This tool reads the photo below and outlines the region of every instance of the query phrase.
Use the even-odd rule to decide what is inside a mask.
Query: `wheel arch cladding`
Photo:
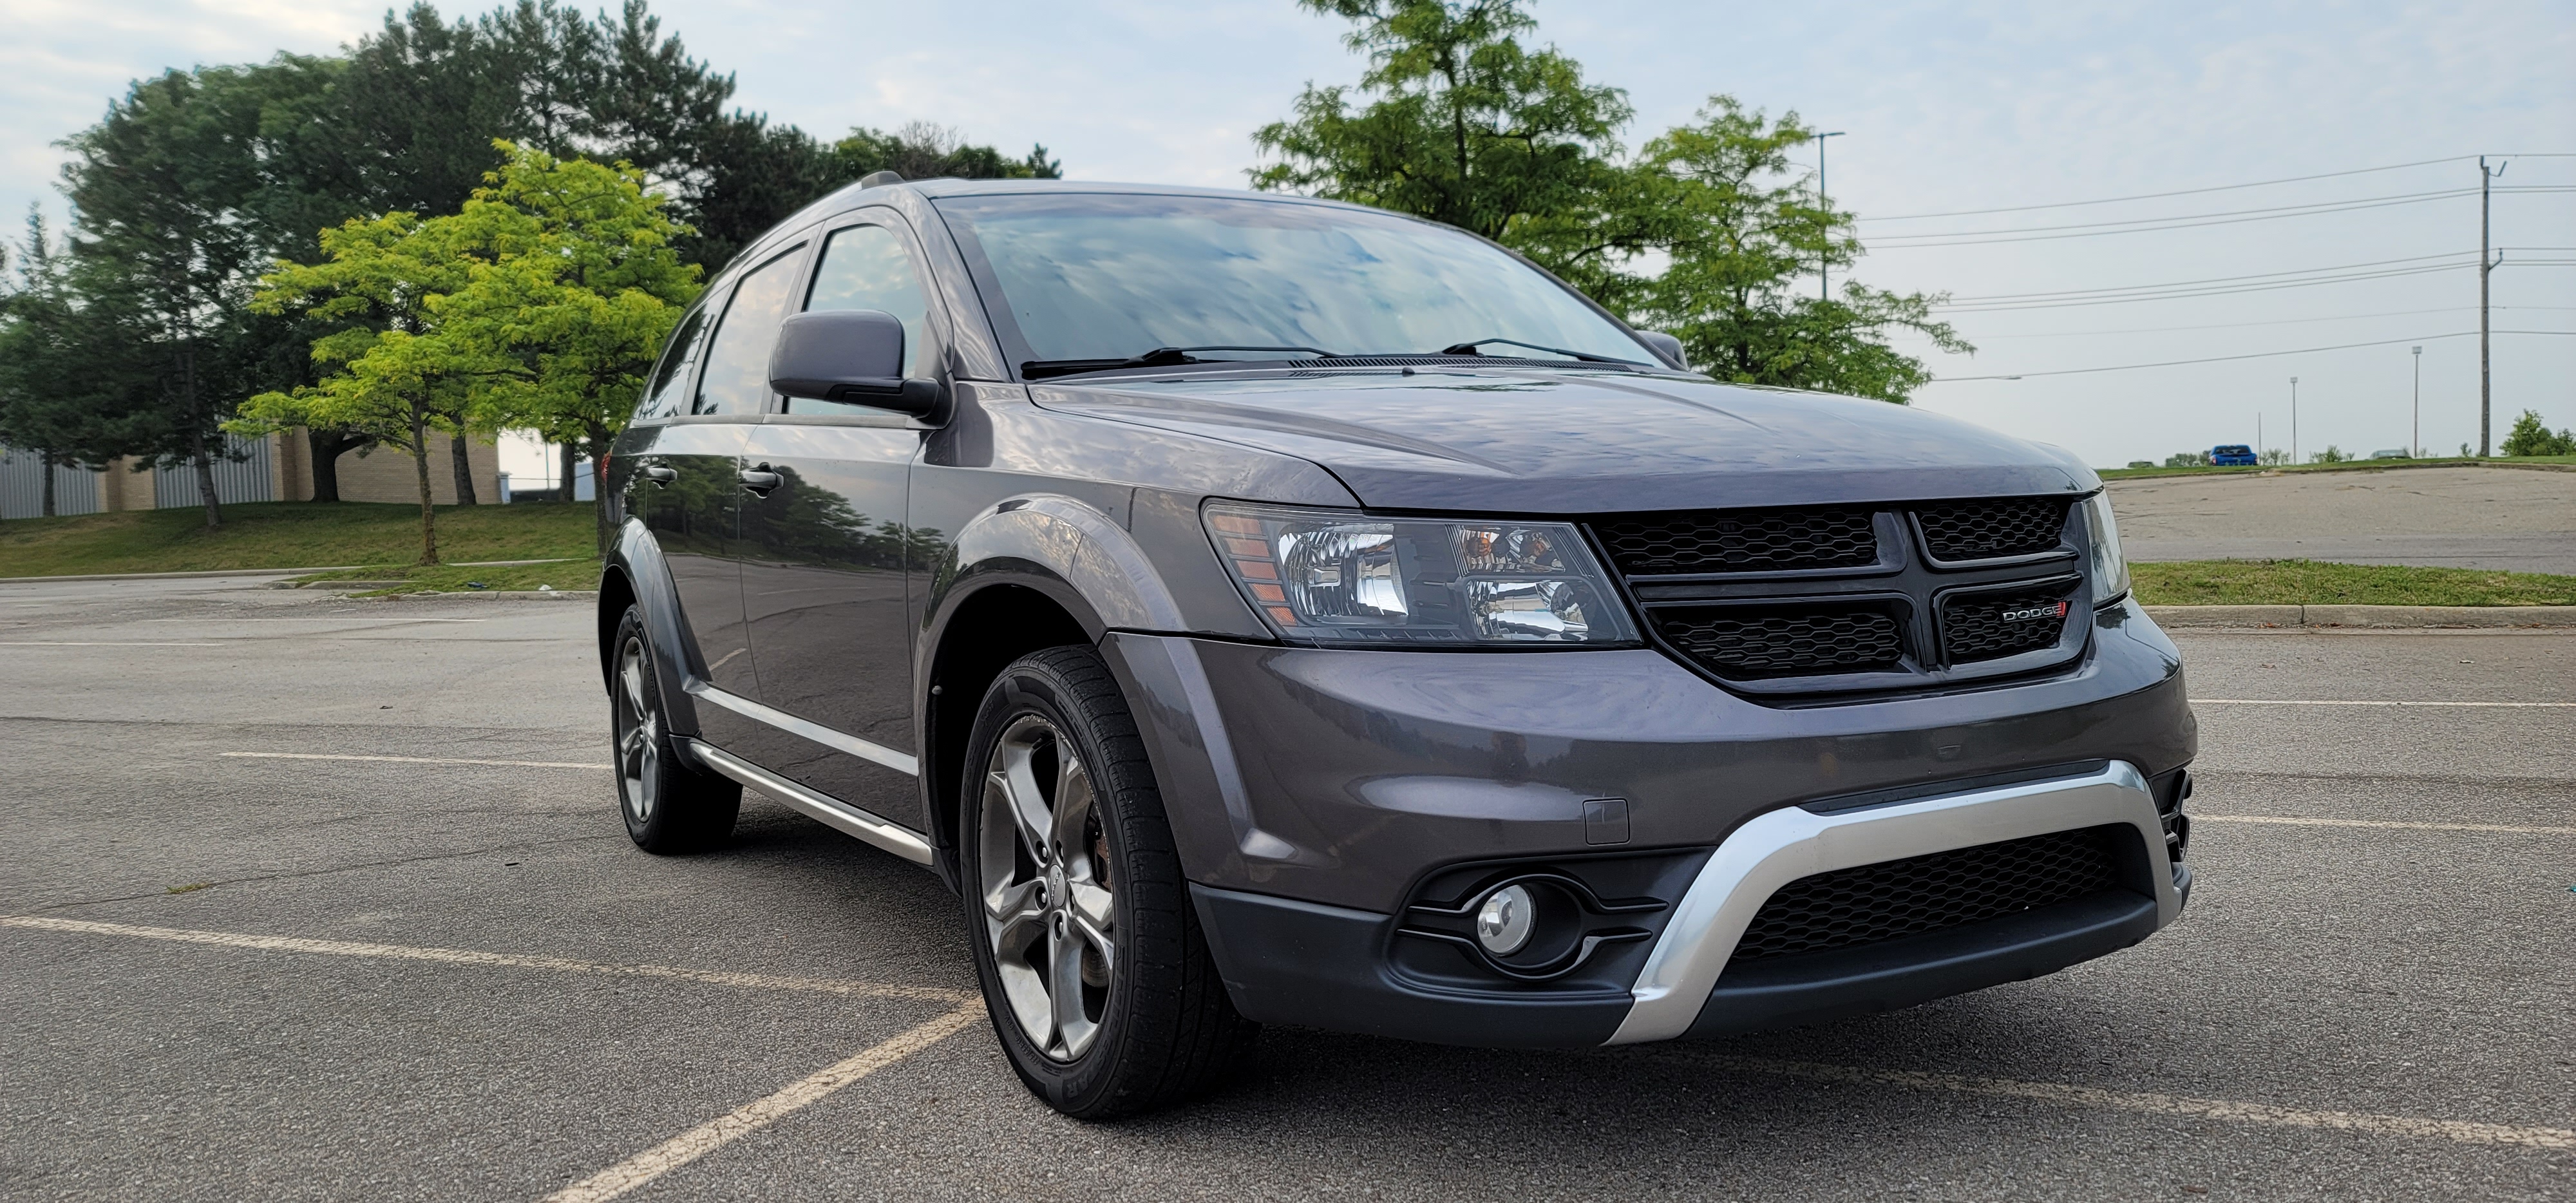
[[[987,689],[1008,665],[1025,655],[1054,646],[1092,646],[1095,634],[1054,596],[1028,579],[991,580],[958,597],[939,629],[937,643],[929,661],[923,709],[922,761],[937,868],[952,886],[956,885],[957,805],[966,772],[965,758],[976,715]]]
[[[619,621],[628,605],[641,609],[667,721],[675,734],[693,735],[698,731],[693,700],[683,688],[695,663],[678,608],[677,595],[656,542],[640,521],[630,519],[623,527],[603,571],[597,615],[603,688],[609,684],[615,653],[613,643]]]

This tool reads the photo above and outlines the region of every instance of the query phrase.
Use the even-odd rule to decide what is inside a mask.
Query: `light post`
[[[2422,346],[2412,346],[2414,371],[2413,432],[2413,457],[2422,458],[2422,447],[2420,439],[2420,371]]]
[[[1819,168],[1818,173],[1819,201],[1827,216],[1825,245],[1820,251],[1820,300],[1829,300],[1830,212],[1830,204],[1826,188],[1826,148],[1825,139],[1835,136],[1844,136],[1844,131],[1820,132],[1814,137],[1818,144]]]
[[[2291,435],[2292,446],[2290,462],[2293,466],[2299,463],[2297,421],[2297,388],[2298,378],[2294,376],[2290,378],[2290,405],[2292,426]]]

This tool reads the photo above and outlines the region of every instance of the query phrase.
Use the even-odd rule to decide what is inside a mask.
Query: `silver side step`
[[[690,739],[687,750],[701,762],[747,787],[755,788],[815,820],[926,868],[934,862],[933,848],[915,832],[859,808],[815,792],[699,740]]]

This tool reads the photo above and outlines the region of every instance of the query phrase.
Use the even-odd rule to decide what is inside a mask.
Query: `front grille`
[[[1931,554],[1941,561],[1956,562],[2034,554],[2055,550],[2059,546],[2070,502],[2064,498],[2002,498],[1933,503],[1917,507],[1916,514]]]
[[[1882,608],[1811,605],[1792,608],[1674,608],[1649,611],[1653,622],[1663,637],[1696,661],[1726,676],[1747,677],[1896,670],[1902,663],[1902,640],[1897,617]]]
[[[2117,876],[2106,839],[2117,830],[2099,828],[2037,836],[1818,874],[1789,883],[1769,898],[1737,945],[1733,960],[1746,961],[1862,945],[1946,929],[2062,902],[2116,886]]]
[[[1595,529],[1620,571],[1628,575],[1802,570],[1866,566],[1877,562],[1878,550],[1871,512],[1866,510],[1802,509],[1798,510],[1699,511],[1618,516],[1596,523]]]
[[[1948,596],[1940,605],[1944,647],[1953,664],[1994,659],[2055,646],[2061,634],[2076,582],[2070,578],[2038,588]]]

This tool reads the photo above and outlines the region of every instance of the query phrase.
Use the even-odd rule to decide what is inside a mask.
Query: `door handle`
[[[658,485],[666,485],[676,480],[677,474],[675,469],[662,466],[647,466],[642,469],[642,475],[648,480]]]
[[[745,488],[756,494],[765,495],[783,483],[783,477],[775,471],[763,470],[740,470],[737,478]]]

